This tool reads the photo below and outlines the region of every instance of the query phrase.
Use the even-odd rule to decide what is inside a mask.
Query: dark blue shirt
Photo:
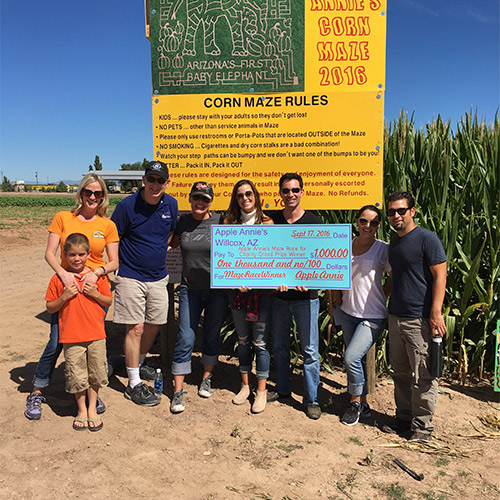
[[[399,317],[420,318],[429,318],[432,304],[432,289],[434,280],[430,270],[430,266],[445,262],[446,256],[441,242],[437,235],[426,229],[418,226],[401,238],[396,233],[392,238],[390,243],[389,260],[392,270],[391,296],[389,303],[389,313]]]
[[[168,273],[165,264],[169,235],[175,229],[178,213],[177,201],[165,192],[158,205],[151,205],[145,202],[141,195],[142,189],[138,193],[128,196],[117,205],[111,219],[116,224],[120,238],[119,249],[119,267],[117,275],[146,282],[157,281],[166,277]]]

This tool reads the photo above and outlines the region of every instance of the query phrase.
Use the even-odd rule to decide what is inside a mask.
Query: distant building
[[[116,171],[118,170],[113,171],[102,171],[90,172],[98,175],[103,179],[108,180],[122,181],[125,180],[141,180],[144,174],[144,170],[122,170]],[[82,176],[88,174],[89,172],[85,172]]]
[[[110,193],[120,191],[122,190],[122,182],[132,180],[141,181],[144,174],[144,170],[111,170],[107,171],[99,171],[91,172],[98,174],[103,180],[108,181],[117,181],[120,186],[120,189],[116,191],[112,187],[108,188]],[[132,192],[136,192],[138,188],[132,188]],[[82,176],[87,174],[90,172],[85,172]]]
[[[12,181],[11,184],[14,188],[14,191],[17,192],[24,192],[25,190],[25,182],[22,180],[15,180],[17,181]]]

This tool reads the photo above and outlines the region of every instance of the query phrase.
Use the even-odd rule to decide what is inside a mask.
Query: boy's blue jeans
[[[344,355],[344,359],[348,382],[348,392],[352,395],[366,395],[368,392],[366,366],[366,354],[370,348],[379,338],[383,330],[386,319],[366,319],[353,317],[342,311],[342,318],[341,323],[343,336],[346,349]]]
[[[207,365],[216,365],[218,361],[220,333],[221,326],[226,313],[228,301],[226,291],[218,289],[196,290],[181,288],[179,295],[179,322],[177,339],[174,350],[174,357],[172,365],[172,375],[186,375],[191,373],[191,358],[195,342],[196,334],[201,314],[204,309],[202,364]]]
[[[63,348],[63,344],[59,344],[59,336],[58,313],[57,312],[50,315],[50,333],[49,340],[39,361],[36,369],[33,381],[34,387],[42,389],[48,386],[56,365],[57,360]]]

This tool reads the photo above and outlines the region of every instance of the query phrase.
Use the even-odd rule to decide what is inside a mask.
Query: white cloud
[[[477,21],[481,23],[490,24],[498,24],[498,17],[496,16],[489,16],[486,12],[477,10],[476,8],[470,7],[469,7],[466,12],[467,16],[472,18]]]
[[[404,3],[414,9],[424,13],[427,14],[437,17],[439,17],[439,16],[438,12],[421,2],[414,0],[403,0],[403,4]]]

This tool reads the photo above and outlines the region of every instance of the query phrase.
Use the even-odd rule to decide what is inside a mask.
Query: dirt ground
[[[170,414],[171,378],[166,375],[164,400],[155,408],[138,407],[123,397],[126,381],[123,373],[111,377],[109,386],[100,393],[107,406],[103,431],[96,433],[72,431],[71,424],[77,409],[73,398],[64,391],[63,358],[59,359],[52,383],[47,390],[42,419],[36,422],[27,420],[23,413],[36,365],[48,338],[48,315],[45,311],[44,296],[51,272],[43,257],[47,229],[33,227],[0,229],[0,269],[2,274],[0,361],[0,423],[2,439],[0,454],[0,499],[70,498],[101,499],[117,497],[124,499],[291,499],[459,499],[500,498],[500,468],[499,437],[479,437],[493,431],[481,423],[479,417],[489,414],[500,416],[499,395],[489,386],[460,386],[442,382],[435,419],[436,431],[432,447],[410,447],[404,439],[383,434],[378,427],[394,414],[393,387],[388,379],[381,379],[371,400],[373,415],[366,423],[347,428],[338,421],[347,404],[345,374],[340,370],[334,374],[322,373],[320,394],[324,411],[321,420],[312,421],[303,413],[301,405],[301,375],[294,375],[294,399],[290,404],[272,403],[260,415],[251,415],[249,404],[238,408],[230,402],[240,383],[235,358],[224,354],[214,374],[212,398],[198,398],[197,388],[201,375],[199,352],[194,357],[194,372],[187,380],[186,411],[177,415]],[[109,354],[120,353],[123,329],[112,324],[109,312],[107,320]],[[392,463],[396,457],[425,478],[417,482]],[[160,364],[159,355],[152,355],[148,362],[155,366]]]

